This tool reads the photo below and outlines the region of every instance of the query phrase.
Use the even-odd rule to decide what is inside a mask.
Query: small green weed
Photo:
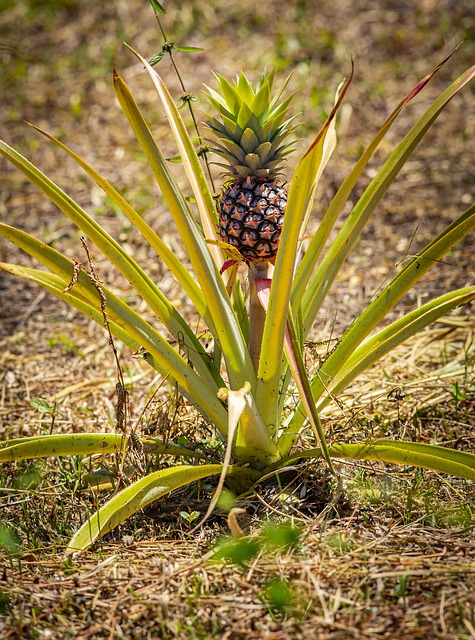
[[[279,578],[273,578],[268,583],[265,590],[265,596],[267,601],[272,608],[282,615],[286,615],[285,614],[291,605],[293,600],[293,591],[289,583]]]
[[[193,511],[189,512],[185,511],[181,511],[179,516],[189,524],[192,524],[195,520],[199,518],[200,514],[198,511]]]
[[[47,340],[50,347],[54,347],[60,343],[64,346],[67,354],[71,356],[72,355],[83,355],[83,353],[79,346],[77,345],[71,340],[66,336],[62,334],[55,334],[57,335],[53,338]]]
[[[220,539],[215,546],[215,552],[211,559],[214,561],[226,561],[243,566],[255,557],[261,552],[266,554],[277,553],[287,553],[299,547],[301,541],[302,533],[301,529],[289,523],[274,523],[270,522],[264,526],[260,532],[254,535],[241,537],[231,537],[227,536]]]
[[[11,529],[0,525],[0,549],[5,551],[9,554],[17,553],[20,549],[20,542],[16,535],[12,531]]]
[[[348,536],[343,533],[339,532],[335,532],[327,536],[325,539],[326,544],[331,548],[338,554],[344,554],[348,552],[352,549],[354,545],[354,541]]]

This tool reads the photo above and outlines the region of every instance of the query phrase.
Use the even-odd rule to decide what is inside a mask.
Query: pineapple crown
[[[285,157],[293,151],[292,142],[284,142],[295,127],[290,127],[293,118],[286,118],[294,93],[279,104],[279,100],[289,81],[290,75],[272,98],[272,90],[275,69],[267,73],[261,73],[254,88],[242,71],[232,84],[219,74],[215,74],[219,87],[219,92],[206,86],[208,99],[218,112],[219,119],[206,114],[209,119],[207,125],[215,134],[217,141],[212,141],[211,150],[226,160],[228,164],[215,163],[226,169],[226,173],[234,178],[245,178],[252,176],[259,178],[271,179],[280,173]]]

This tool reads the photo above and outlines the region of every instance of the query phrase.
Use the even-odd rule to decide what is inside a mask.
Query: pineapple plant
[[[218,109],[218,118],[210,118],[209,126],[218,139],[213,149],[225,160],[229,177],[217,209],[202,167],[178,108],[162,79],[144,57],[134,52],[155,86],[181,158],[193,196],[186,199],[127,84],[114,68],[113,79],[116,97],[135,134],[163,196],[191,262],[190,271],[129,201],[103,176],[64,143],[36,128],[73,159],[97,183],[169,269],[213,336],[217,348],[211,359],[180,310],[132,256],[80,205],[20,153],[0,139],[0,153],[46,195],[110,261],[130,284],[149,311],[144,315],[95,278],[89,265],[83,266],[36,237],[0,221],[0,234],[40,262],[47,270],[0,262],[0,270],[35,282],[98,323],[176,387],[214,429],[222,446],[189,446],[158,437],[138,436],[126,419],[123,433],[51,433],[0,441],[0,463],[54,456],[113,454],[120,464],[117,485],[121,482],[124,457],[141,443],[141,455],[167,455],[182,462],[172,466],[162,465],[119,490],[95,513],[87,517],[66,548],[67,555],[80,552],[145,506],[187,484],[214,476],[220,476],[207,516],[214,507],[225,480],[236,493],[247,493],[254,485],[291,468],[304,459],[325,459],[333,473],[332,459],[374,460],[426,468],[475,481],[475,454],[436,445],[402,440],[359,437],[357,442],[334,441],[328,442],[319,415],[364,371],[410,337],[455,308],[475,300],[475,286],[469,285],[429,301],[380,329],[379,324],[403,297],[445,254],[475,228],[475,203],[464,211],[403,266],[354,317],[315,373],[306,371],[303,345],[341,268],[384,195],[421,140],[454,96],[475,77],[475,67],[467,70],[438,96],[391,152],[326,247],[327,242],[357,182],[399,114],[424,87],[447,60],[430,72],[399,102],[341,184],[300,261],[300,242],[312,206],[318,180],[336,143],[335,116],[353,76],[338,89],[334,109],[298,163],[290,183],[288,199],[278,176],[293,145],[287,141],[293,125],[288,113],[292,97],[279,101],[287,83],[272,97],[273,72],[261,75],[254,89],[242,72],[233,84],[217,75],[220,92],[208,88],[211,103]],[[223,250],[216,246],[216,223],[222,240],[248,264],[249,309],[247,313],[239,269],[226,282],[222,275]],[[309,424],[314,434],[302,448]]]
[[[288,81],[272,96],[274,74],[273,70],[268,73],[262,72],[254,88],[242,70],[233,83],[216,73],[219,91],[207,87],[209,100],[218,112],[218,117],[209,116],[208,126],[217,139],[212,142],[211,150],[227,162],[215,164],[225,169],[225,174],[229,178],[217,202],[219,222],[219,235],[222,242],[235,248],[246,262],[271,260],[276,257],[287,203],[287,191],[278,179],[286,157],[293,151],[292,143],[286,140],[294,128],[290,126],[293,119],[287,117],[293,95],[279,102]]]

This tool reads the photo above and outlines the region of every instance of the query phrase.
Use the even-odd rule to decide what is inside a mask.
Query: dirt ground
[[[292,550],[262,548],[251,561],[241,566],[205,560],[219,535],[229,533],[225,514],[218,513],[197,535],[190,535],[191,524],[180,513],[206,510],[207,488],[181,493],[146,510],[79,558],[65,561],[61,551],[96,499],[77,490],[82,463],[75,459],[5,465],[0,470],[0,525],[14,531],[19,546],[15,553],[0,549],[0,637],[5,638],[219,638],[228,639],[475,638],[475,598],[474,487],[469,482],[408,468],[342,463],[346,499],[332,506],[332,489],[322,468],[306,467],[295,485],[280,492],[267,488],[245,500],[249,531],[254,537],[267,519],[291,519],[300,529],[299,543]],[[339,144],[319,187],[310,233],[353,163],[400,99],[463,40],[463,45],[397,123],[355,190],[357,198],[394,145],[443,89],[475,61],[475,17],[471,0],[396,2],[357,0],[221,3],[216,0],[186,0],[180,3],[164,2],[163,25],[169,40],[204,50],[176,55],[186,90],[200,98],[203,83],[213,85],[212,70],[231,77],[242,69],[255,78],[262,68],[275,66],[282,80],[291,72],[302,150],[316,132],[333,104],[335,91],[355,60],[356,74],[340,117]],[[0,137],[27,156],[92,214],[139,259],[184,314],[188,309],[174,282],[82,172],[23,121],[31,122],[63,140],[118,186],[187,263],[183,249],[113,93],[112,67],[126,79],[168,157],[176,154],[154,91],[140,66],[122,43],[127,42],[149,59],[160,51],[163,40],[147,0],[44,0],[7,0],[0,11]],[[0,439],[49,432],[52,419],[29,405],[35,397],[58,403],[54,426],[58,432],[109,431],[114,429],[115,365],[103,331],[30,283],[0,273]],[[314,331],[315,341],[327,339],[330,326],[337,336],[359,308],[405,257],[414,253],[473,202],[475,178],[474,82],[453,99],[403,170],[364,233]],[[462,309],[386,359],[349,390],[346,415],[328,415],[328,427],[345,435],[403,437],[474,451],[475,399],[474,310]],[[73,258],[80,251],[79,234],[12,166],[0,159],[0,219],[35,234]],[[474,282],[474,238],[473,233],[424,279],[396,310],[393,316],[446,291]],[[124,348],[120,353],[131,391],[132,418],[138,420],[151,393],[162,382]],[[99,255],[94,255],[102,278],[127,297],[127,287]],[[177,99],[183,93],[170,63],[164,59],[157,68]],[[0,261],[29,263],[14,246],[0,238]],[[168,427],[174,440],[194,429],[182,407],[181,419]],[[394,404],[390,393],[402,388],[405,398]],[[289,176],[299,157],[290,160]],[[35,477],[34,489],[24,479]]]

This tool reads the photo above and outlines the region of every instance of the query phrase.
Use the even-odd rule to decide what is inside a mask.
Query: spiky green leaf
[[[196,466],[182,465],[154,472],[135,482],[118,493],[84,523],[70,541],[66,550],[66,555],[71,555],[85,550],[99,537],[103,536],[107,533],[152,502],[174,490],[198,480],[221,473],[222,464]]]

